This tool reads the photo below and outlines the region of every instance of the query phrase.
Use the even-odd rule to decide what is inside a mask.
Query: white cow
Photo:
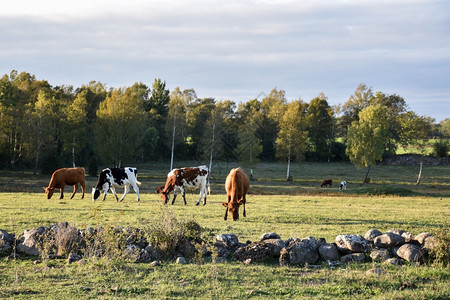
[[[340,183],[339,190],[346,190],[347,184],[347,182],[345,181],[343,181]]]

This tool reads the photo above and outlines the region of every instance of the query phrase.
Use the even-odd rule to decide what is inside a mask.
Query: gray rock
[[[306,238],[301,241],[297,240],[292,241],[287,247],[282,249],[279,260],[281,266],[294,265],[304,264],[309,263],[309,264],[314,263],[319,259],[319,255],[317,249],[317,245],[315,239],[311,237]]]
[[[336,244],[340,252],[345,254],[352,253],[364,253],[369,251],[369,245],[366,240],[365,238],[360,235],[338,235],[336,238]]]
[[[424,241],[422,244],[421,248],[423,251],[428,253],[431,252],[438,247],[438,241],[433,237],[435,236],[428,236]]]
[[[392,257],[391,253],[386,249],[382,248],[378,249],[374,249],[370,254],[370,257],[375,261],[385,261]]]
[[[376,237],[382,235],[382,232],[378,231],[380,230],[375,229],[371,229],[369,230],[365,233],[364,238],[369,241],[373,241]]]
[[[186,264],[187,262],[185,258],[186,257],[179,257],[176,259],[176,263],[179,264]]]
[[[79,255],[75,254],[70,253],[72,254],[69,254],[67,262],[69,263],[67,264],[70,264],[81,260],[83,258]]]
[[[239,244],[239,241],[236,235],[232,233],[230,234],[221,234],[216,236],[216,240],[219,242],[222,242],[228,249],[232,249],[236,248]]]
[[[154,260],[156,261],[152,261],[150,264],[151,267],[156,267],[161,265],[161,262],[158,260]]]
[[[17,246],[17,251],[18,251],[27,255],[33,256],[37,256],[40,254],[39,249],[39,243],[42,243],[42,238],[45,233],[45,232],[49,230],[49,227],[46,227],[42,226],[40,227],[35,229],[29,230],[25,230],[21,239],[18,245]]]
[[[12,251],[14,245],[15,239],[15,238],[14,234],[10,234],[6,231],[4,230],[0,230],[0,255],[3,255],[8,256]]]
[[[266,239],[261,242],[268,247],[268,254],[273,257],[279,257],[282,249],[285,248],[285,243],[283,240],[279,239]]]
[[[385,234],[378,236],[374,239],[374,246],[380,248],[390,248],[403,245],[405,242],[405,238],[397,234],[390,232],[385,233]]]
[[[280,252],[285,246],[284,242],[280,239],[270,239],[268,240],[264,240],[260,242],[252,243],[239,248],[235,251],[234,256],[236,260],[243,261],[249,259],[253,262],[263,261],[269,257],[280,257]]]
[[[321,257],[325,260],[334,261],[339,260],[340,257],[336,244],[332,243],[333,244],[324,244],[320,246],[319,245],[318,251]]]
[[[362,263],[365,261],[366,257],[364,253],[352,253],[341,257],[340,261],[343,263],[347,263],[352,262]]]
[[[260,236],[260,241],[266,240],[269,239],[281,239],[281,238],[277,233],[273,232],[268,232],[270,233],[265,233]]]
[[[410,244],[405,244],[399,248],[396,253],[399,257],[404,259],[409,262],[418,262],[422,255],[422,252],[419,246],[414,245]]]
[[[403,264],[403,261],[401,259],[397,258],[391,258],[387,259],[384,263],[394,265],[399,265]]]
[[[420,233],[420,234],[415,236],[415,240],[420,244],[422,245],[424,243],[425,239],[431,236],[431,233],[427,232],[422,232],[424,233]]]

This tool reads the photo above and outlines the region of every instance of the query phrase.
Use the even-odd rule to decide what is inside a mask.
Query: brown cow
[[[78,183],[80,183],[82,191],[82,198],[83,200],[86,188],[85,183],[85,169],[81,167],[74,168],[62,168],[55,171],[52,176],[48,187],[43,187],[49,200],[52,196],[55,188],[60,188],[60,199],[64,198],[63,192],[65,185],[74,186],[74,190],[72,195],[70,199],[73,198],[78,189]]]
[[[249,189],[249,181],[248,177],[246,173],[243,169],[239,168],[235,168],[231,170],[226,179],[225,186],[227,193],[227,202],[223,202],[222,205],[226,207],[225,215],[224,216],[224,220],[227,220],[227,215],[228,211],[229,211],[234,222],[239,219],[239,206],[243,204],[243,216],[246,217],[245,202],[246,204],[246,195]]]
[[[325,179],[327,180],[323,180],[321,184],[321,187],[324,187],[325,186],[326,188],[327,184],[330,188],[332,185],[332,180],[330,179]]]

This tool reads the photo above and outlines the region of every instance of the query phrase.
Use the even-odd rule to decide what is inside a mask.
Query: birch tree
[[[288,104],[284,113],[279,123],[279,127],[280,129],[276,141],[276,154],[277,158],[287,160],[287,166],[286,181],[291,180],[290,170],[291,166],[291,161],[296,159],[298,160],[302,160],[307,147],[308,133],[306,129],[307,124],[306,115],[307,104],[300,99]]]
[[[416,183],[418,185],[420,184],[422,177],[423,163],[423,159],[426,153],[427,149],[429,145],[429,140],[432,130],[432,125],[434,122],[434,120],[428,117],[423,117],[418,115],[412,111],[408,111],[399,117],[400,128],[400,139],[402,142],[402,147],[413,146],[417,151],[421,158],[419,165],[419,171]]]

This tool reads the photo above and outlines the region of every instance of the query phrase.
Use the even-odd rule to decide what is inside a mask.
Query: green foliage
[[[149,243],[156,246],[161,252],[164,257],[172,258],[176,253],[182,249],[186,252],[184,254],[186,258],[194,257],[195,249],[189,249],[187,246],[189,241],[194,240],[198,242],[202,242],[202,229],[199,224],[191,220],[185,220],[177,218],[175,214],[165,207],[161,209],[159,217],[152,220],[148,220],[147,224],[146,233]]]
[[[450,144],[448,140],[438,140],[433,144],[434,154],[437,157],[442,158],[447,157],[450,150]]]
[[[393,187],[385,185],[380,185],[382,186],[375,186],[363,187],[355,189],[354,192],[355,194],[364,195],[383,196],[381,195],[404,196],[413,196],[415,193],[409,189],[400,187]]]
[[[389,125],[387,115],[387,111],[382,105],[377,105],[373,106],[369,106],[361,111],[359,115],[359,121],[353,122],[348,131],[348,138],[346,152],[350,159],[356,166],[363,167],[367,167],[375,164],[376,162],[381,161],[390,137],[389,132]]]
[[[432,231],[433,236],[435,239],[437,245],[431,252],[430,254],[433,265],[443,267],[450,268],[450,231],[448,227],[443,227]]]

